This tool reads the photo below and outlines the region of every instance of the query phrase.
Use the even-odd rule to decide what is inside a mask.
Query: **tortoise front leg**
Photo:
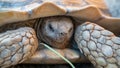
[[[94,64],[95,67],[100,68],[119,68],[120,62],[120,38],[115,36],[113,33],[107,30],[96,24],[88,22],[85,23],[77,27],[75,35],[75,41],[76,41],[78,45],[80,50],[83,51],[84,55],[90,60],[92,64]]]
[[[11,66],[12,65],[18,64],[22,62],[30,57],[31,57],[36,50],[38,46],[38,41],[36,37],[35,31],[31,28],[27,27],[23,27],[25,28],[21,28],[14,30],[8,31],[4,33],[1,33],[0,36],[0,66],[4,68],[7,67]]]

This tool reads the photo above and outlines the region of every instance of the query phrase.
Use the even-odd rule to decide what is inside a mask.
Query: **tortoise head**
[[[40,40],[41,41],[46,43],[56,48],[64,48],[68,47],[69,42],[70,44],[70,39],[73,33],[73,25],[72,20],[68,17],[63,17],[65,16],[59,17],[60,16],[56,17],[50,17],[42,19],[41,18],[39,23],[38,21],[36,24],[36,26],[34,26],[36,30],[38,37]],[[38,24],[41,23],[40,25]]]

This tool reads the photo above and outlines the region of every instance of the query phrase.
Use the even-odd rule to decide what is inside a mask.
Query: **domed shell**
[[[24,21],[25,20],[37,18],[44,17],[60,15],[63,15],[75,17],[77,19],[89,21],[94,22],[113,32],[118,33],[120,32],[119,29],[120,25],[119,24],[120,20],[119,18],[115,18],[111,17],[109,11],[108,13],[108,8],[106,6],[104,2],[104,0],[19,0],[21,1],[15,0],[1,0],[0,3],[0,25],[2,25],[8,23],[20,21]]]

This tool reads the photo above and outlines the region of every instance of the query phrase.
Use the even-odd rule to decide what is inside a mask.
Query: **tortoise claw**
[[[88,22],[85,23],[77,27],[79,28],[76,29],[75,38],[75,39],[79,47],[79,49],[83,51],[86,57],[90,60],[92,64],[94,64],[95,67],[100,68],[119,68],[120,62],[120,38],[115,36],[113,33],[107,30],[96,24]]]
[[[32,55],[33,55],[33,54],[37,48],[38,44],[38,40],[37,40],[35,32],[32,28],[26,27],[22,28],[21,28],[14,30],[8,31],[4,33],[0,34],[0,66],[4,68],[7,67],[12,66],[10,65],[15,65],[20,63],[27,59]]]

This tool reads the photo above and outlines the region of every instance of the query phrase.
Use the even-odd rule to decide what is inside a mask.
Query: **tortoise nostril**
[[[59,35],[64,37],[66,34],[67,33],[59,33],[61,34]]]
[[[59,33],[62,35],[64,35],[64,33]]]

